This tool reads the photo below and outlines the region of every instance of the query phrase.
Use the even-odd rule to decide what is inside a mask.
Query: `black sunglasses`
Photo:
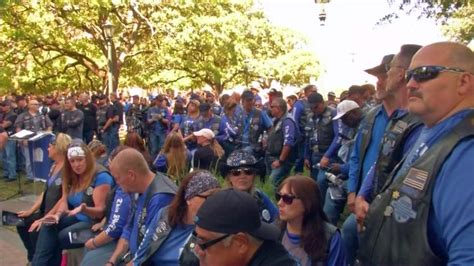
[[[238,169],[232,169],[230,172],[232,176],[240,176],[242,173],[246,175],[254,175],[256,173],[255,169],[251,168],[240,168]]]
[[[422,66],[406,71],[405,78],[408,81],[412,79],[412,78],[417,82],[422,82],[430,80],[436,78],[440,72],[454,72],[459,73],[466,72],[465,70],[458,68],[453,68],[441,66]]]
[[[287,194],[282,194],[277,192],[275,195],[275,198],[278,203],[280,200],[281,199],[285,204],[290,205],[292,204],[294,199],[298,199],[299,198],[293,195]]]
[[[223,240],[231,235],[232,234],[227,234],[223,236],[219,237],[215,239],[204,242],[198,237],[196,232],[194,231],[193,230],[192,237],[192,242],[199,246],[202,251],[203,251],[214,245]]]

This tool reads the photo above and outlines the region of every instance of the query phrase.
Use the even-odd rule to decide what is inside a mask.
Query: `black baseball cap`
[[[241,99],[245,100],[249,100],[252,99],[252,101],[255,97],[255,96],[252,91],[248,90],[247,90],[243,91],[243,92],[241,96]]]
[[[200,227],[208,231],[226,234],[235,234],[241,232],[247,233],[259,239],[266,240],[278,241],[280,234],[280,229],[274,225],[263,222],[260,219],[259,208],[256,199],[252,197],[249,193],[229,188],[218,192],[208,197],[199,209],[195,218],[195,224]]]
[[[322,103],[324,102],[323,97],[322,95],[316,92],[314,92],[308,96],[308,102],[310,107],[312,108],[318,104]]]

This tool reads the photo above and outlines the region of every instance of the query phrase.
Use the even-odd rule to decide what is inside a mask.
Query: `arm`
[[[121,257],[127,252],[129,246],[128,244],[128,240],[123,238],[120,238],[114,251],[108,261],[112,262],[112,263],[116,264]]]
[[[21,211],[17,213],[19,217],[28,217],[39,209],[43,200],[44,192],[42,192],[36,199],[32,207],[26,211]]]
[[[78,109],[76,109],[80,112],[76,112],[74,115],[73,119],[68,120],[67,122],[67,126],[70,127],[76,127],[80,126],[83,122],[84,120],[84,116],[83,112]]]
[[[337,120],[332,122],[332,126],[334,135],[334,137],[327,151],[325,152],[324,157],[326,157],[328,160],[336,155],[341,145],[341,143],[340,145],[341,139],[339,135],[340,130],[340,124],[341,124],[340,120]]]

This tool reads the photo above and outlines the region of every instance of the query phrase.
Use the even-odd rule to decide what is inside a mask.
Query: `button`
[[[390,217],[393,212],[393,208],[392,206],[388,206],[385,208],[384,215],[388,217],[389,215]]]

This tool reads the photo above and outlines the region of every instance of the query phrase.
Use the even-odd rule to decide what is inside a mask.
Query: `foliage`
[[[198,0],[168,1],[114,1],[96,0],[82,1],[66,0],[48,1],[4,0],[0,6],[0,59],[3,63],[0,67],[0,88],[40,92],[61,91],[103,90],[107,87],[108,69],[107,63],[108,45],[102,26],[108,21],[115,25],[113,54],[116,64],[111,66],[116,90],[120,77],[120,87],[139,86],[146,89],[161,86],[171,86],[185,88],[196,88],[207,84],[219,93],[225,88],[241,84],[252,74],[246,59],[262,63],[268,62],[267,73],[285,82],[298,84],[306,82],[311,73],[317,74],[317,61],[313,55],[299,50],[306,43],[301,37],[287,30],[271,25],[261,10],[256,10],[252,1],[202,1]],[[295,55],[295,61],[286,63],[285,59],[292,60]]]

